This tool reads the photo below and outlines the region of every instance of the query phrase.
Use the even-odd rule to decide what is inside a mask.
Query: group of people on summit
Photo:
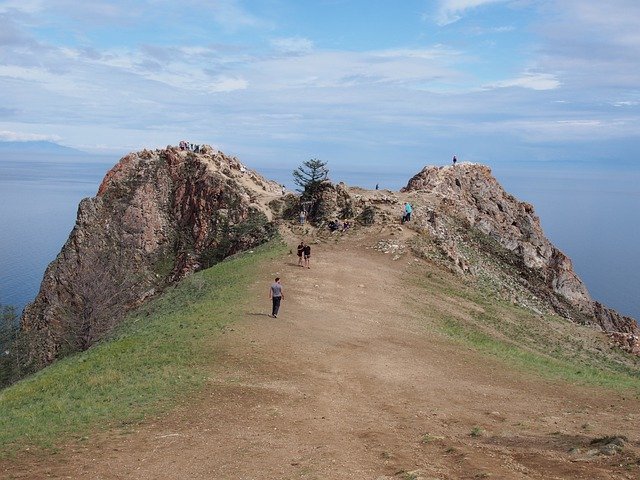
[[[179,147],[181,151],[191,151],[195,153],[199,153],[204,150],[204,145],[197,145],[184,140],[183,140],[179,142]]]

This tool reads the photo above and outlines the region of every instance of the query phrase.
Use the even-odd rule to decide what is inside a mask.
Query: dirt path
[[[411,257],[395,262],[381,253],[364,249],[360,239],[355,236],[336,245],[314,245],[311,270],[297,268],[295,255],[266,265],[253,287],[254,299],[245,316],[221,337],[217,366],[204,393],[195,403],[126,435],[113,433],[84,448],[48,459],[48,464],[35,464],[13,478],[169,479],[482,479],[605,479],[638,478],[637,454],[639,402],[597,390],[562,386],[510,371],[495,361],[456,346],[427,328],[408,297],[421,298],[403,279],[416,268]],[[609,434],[627,435],[631,441],[622,455],[588,455],[588,439]],[[282,277],[286,295],[278,320],[269,317],[268,284],[275,275]],[[424,306],[439,300],[424,298]]]

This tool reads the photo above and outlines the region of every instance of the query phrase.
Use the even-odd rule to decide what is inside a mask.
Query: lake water
[[[593,297],[624,314],[640,319],[640,252],[637,242],[640,237],[640,175],[636,172],[614,172],[603,170],[516,168],[506,169],[494,166],[493,173],[507,190],[521,200],[532,203],[541,219],[545,232],[552,242],[573,259],[575,270],[587,285]],[[36,296],[46,265],[56,257],[74,225],[78,203],[82,198],[94,195],[105,173],[115,162],[114,158],[51,157],[27,161],[5,156],[0,161],[0,304],[12,304],[19,310]],[[331,179],[371,189],[379,182],[381,188],[399,190],[420,167],[413,170],[370,173],[332,170]],[[257,168],[262,174],[293,189],[291,169]]]

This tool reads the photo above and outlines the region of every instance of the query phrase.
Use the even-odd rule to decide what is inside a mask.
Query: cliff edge
[[[616,344],[636,355],[640,354],[640,330],[634,318],[624,316],[592,299],[587,288],[574,271],[571,260],[547,239],[532,205],[518,200],[506,192],[492,174],[489,167],[465,162],[454,166],[438,167],[428,166],[411,178],[402,191],[415,198],[419,205],[414,216],[417,228],[426,231],[432,241],[429,247],[442,253],[459,269],[491,280],[517,302],[533,308],[544,308],[547,304],[557,313],[576,322],[595,325],[608,334]]]
[[[84,349],[103,337],[117,324],[124,313],[168,285],[196,270],[207,267],[233,254],[264,242],[275,232],[269,220],[270,212],[260,198],[278,195],[281,187],[250,170],[237,160],[207,146],[199,153],[169,147],[153,151],[146,150],[125,156],[106,174],[95,197],[82,200],[79,206],[76,224],[61,252],[47,268],[37,298],[26,307],[21,320],[22,329],[31,333],[36,363],[47,364],[65,353]]]

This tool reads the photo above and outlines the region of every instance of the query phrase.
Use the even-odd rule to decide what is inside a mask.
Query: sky
[[[0,141],[47,140],[94,153],[117,153],[176,144],[181,140],[211,144],[253,166],[296,165],[312,157],[344,169],[384,171],[448,162],[455,153],[461,161],[530,166],[547,162],[599,166],[638,166],[636,153],[640,144],[640,5],[636,0],[401,0],[144,0],[138,1],[0,0]]]

